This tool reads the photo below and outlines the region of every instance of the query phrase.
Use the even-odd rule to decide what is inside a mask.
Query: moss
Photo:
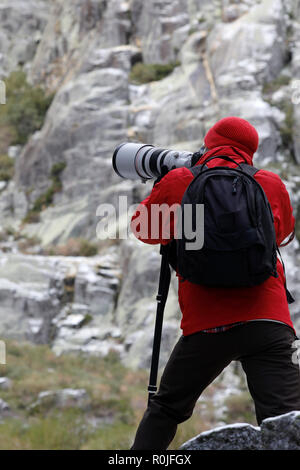
[[[93,319],[93,316],[90,314],[86,314],[81,325],[81,327],[85,326],[90,323]]]
[[[66,162],[58,162],[54,164],[51,169],[51,176],[53,180],[61,182],[60,181],[60,176],[63,171],[66,167]]]
[[[137,84],[142,84],[163,79],[173,71],[175,67],[180,65],[179,61],[167,64],[146,64],[139,62],[134,65],[131,70],[130,77],[130,81]]]
[[[7,155],[0,155],[0,181],[8,181],[13,178],[14,170],[14,160]]]
[[[290,83],[290,79],[288,76],[284,75],[280,75],[273,80],[269,82],[266,82],[263,86],[263,93],[266,94],[271,94],[275,92],[283,86],[285,86],[289,84]]]
[[[27,81],[26,74],[22,70],[18,70],[11,73],[9,77],[5,80],[6,90],[6,105],[0,108],[0,125],[7,126],[12,129],[12,136],[9,144],[25,144],[29,136],[34,132],[42,127],[46,113],[53,99],[53,95],[46,95],[45,91],[41,88],[30,85]]]

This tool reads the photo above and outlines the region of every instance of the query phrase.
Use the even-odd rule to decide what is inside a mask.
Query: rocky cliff
[[[11,233],[9,238],[3,238],[0,271],[0,334],[28,338],[36,342],[50,343],[57,352],[73,350],[104,354],[111,347],[119,351],[131,366],[149,366],[159,264],[158,249],[144,246],[133,240],[101,245],[101,252],[95,257],[46,256],[44,251],[80,237],[96,243],[97,207],[106,202],[118,205],[118,196],[127,196],[129,204],[137,202],[150,190],[149,186],[122,180],[111,170],[112,151],[121,141],[136,140],[160,146],[193,151],[198,149],[207,130],[218,119],[228,115],[237,115],[251,121],[260,134],[260,144],[254,160],[255,165],[273,170],[282,176],[290,192],[295,213],[299,207],[300,117],[296,80],[300,69],[300,5],[298,0],[246,0],[239,2],[227,0],[158,0],[141,1],[93,0],[15,1],[0,0],[0,72],[4,80],[17,67],[23,67],[31,84],[55,95],[40,130],[31,135],[25,145],[8,147],[7,151],[15,160],[14,177],[0,187],[0,213],[2,230]],[[179,334],[179,312],[176,300],[176,283],[174,279],[167,306],[163,343],[162,364]],[[299,298],[296,289],[299,279],[299,245],[296,239],[283,253],[287,268],[289,286],[297,300],[290,308],[296,325],[300,326]],[[163,79],[144,84],[133,83],[130,72],[137,62],[148,64],[173,64],[173,72]],[[61,189],[54,193],[52,203],[44,206],[35,220],[23,221],[37,200],[47,192],[52,184],[51,175],[55,164],[64,165],[60,177]],[[38,247],[29,254],[20,253],[16,238],[39,239]],[[119,218],[119,229],[128,224],[128,218]]]

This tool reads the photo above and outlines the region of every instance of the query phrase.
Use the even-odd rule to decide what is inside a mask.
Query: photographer
[[[137,431],[132,449],[166,449],[175,436],[177,425],[191,417],[195,405],[203,390],[233,361],[240,361],[246,374],[249,390],[254,401],[258,425],[263,419],[295,410],[300,410],[300,383],[299,366],[292,361],[293,348],[292,344],[296,338],[288,307],[285,274],[279,258],[275,262],[278,275],[270,277],[258,285],[237,288],[213,287],[192,283],[178,274],[178,297],[182,315],[181,327],[182,335],[171,355],[163,373],[158,392],[152,397]],[[257,149],[259,139],[256,129],[248,122],[238,117],[229,117],[220,120],[209,130],[204,139],[206,150],[197,163],[201,164],[211,156],[225,155],[232,158],[237,164],[244,162],[253,167],[253,155]],[[132,219],[132,228],[138,239],[146,243],[167,245],[174,236],[174,221],[171,222],[170,239],[159,238],[151,239],[151,223],[158,223],[151,220],[151,204],[180,204],[185,191],[194,178],[189,168],[172,169],[155,184],[150,195],[141,203]],[[280,177],[269,171],[259,169],[254,178],[262,187],[272,208],[277,246],[289,237],[288,242],[293,238],[295,221],[288,193]],[[207,164],[208,168],[224,166],[234,169],[235,163],[217,158]],[[137,225],[134,221],[140,216],[142,205],[148,209],[146,217]],[[167,221],[162,213],[160,220],[160,236]],[[146,228],[147,237],[141,237],[143,222]],[[221,269],[231,270],[229,264]]]

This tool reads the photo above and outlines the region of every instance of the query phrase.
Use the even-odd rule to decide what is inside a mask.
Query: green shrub
[[[84,318],[83,323],[82,321],[81,327],[88,325],[93,319],[93,316],[91,314],[87,313]]]
[[[50,187],[41,195],[36,199],[31,210],[27,214],[23,220],[23,223],[35,223],[39,221],[39,215],[41,211],[48,207],[53,203],[54,195],[58,192],[62,190],[62,185],[60,177],[62,172],[66,166],[66,162],[58,162],[53,165],[50,172],[52,183]]]
[[[66,162],[61,162],[54,163],[51,169],[51,177],[54,182],[56,182],[60,183],[60,176],[63,171],[66,167]]]
[[[7,155],[0,155],[0,181],[8,181],[13,177],[14,169],[14,160]]]
[[[87,256],[87,257],[96,255],[98,252],[98,248],[96,244],[92,243],[87,240],[83,239],[80,239],[80,245],[79,249],[81,257],[82,256]]]
[[[146,64],[139,62],[134,65],[131,70],[130,77],[130,81],[137,84],[141,84],[148,83],[154,81],[161,80],[172,72],[176,66],[181,65],[177,62],[166,64]]]
[[[225,422],[229,424],[229,423],[240,422],[247,422],[251,424],[256,424],[255,417],[254,406],[253,401],[248,391],[241,392],[242,393],[230,396],[225,400],[225,404],[227,409],[226,413]]]
[[[8,126],[13,129],[13,136],[10,144],[25,144],[29,136],[34,132],[42,127],[45,115],[53,99],[53,95],[46,95],[44,90],[39,87],[34,87],[27,82],[26,74],[22,70],[18,70],[11,73],[9,77],[5,80],[6,88],[6,105],[0,107],[0,125]]]
[[[282,87],[287,85],[290,83],[290,79],[288,76],[284,75],[280,75],[273,80],[264,84],[263,87],[263,93],[267,94],[272,93],[273,93]]]
[[[54,246],[50,247],[44,251],[44,254],[51,256],[84,256],[88,257],[91,256],[95,256],[98,252],[98,245],[87,240],[83,238],[71,238],[63,245]]]
[[[293,104],[291,103],[283,103],[280,105],[280,109],[285,113],[285,119],[283,124],[280,129],[280,132],[282,140],[283,146],[287,148],[291,148],[292,147],[294,127],[294,113]]]

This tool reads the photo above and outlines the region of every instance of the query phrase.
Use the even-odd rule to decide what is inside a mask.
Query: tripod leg
[[[148,399],[148,405],[152,395],[156,393],[157,389],[157,380],[159,360],[162,330],[164,311],[169,289],[171,273],[168,260],[169,250],[169,246],[161,246],[160,252],[162,256],[161,260],[161,264],[159,281],[159,285],[157,298],[157,306],[155,327],[154,334],[153,348],[151,365],[149,382],[148,391],[149,392]]]

